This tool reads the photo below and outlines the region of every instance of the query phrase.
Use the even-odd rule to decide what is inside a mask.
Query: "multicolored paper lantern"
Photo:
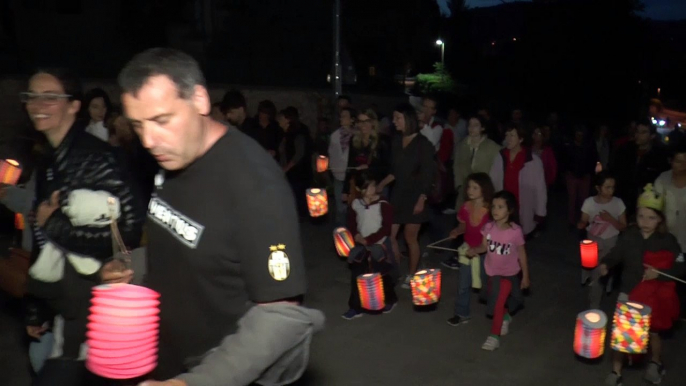
[[[316,188],[312,188],[307,190],[306,195],[307,203],[310,214],[313,217],[319,217],[325,215],[328,211],[328,200],[326,191],[322,189]]]
[[[410,283],[412,292],[413,304],[420,306],[430,305],[436,303],[440,300],[441,292],[441,273],[440,269],[428,269],[419,271],[413,276]]]
[[[317,157],[316,162],[316,169],[318,173],[320,173],[324,172],[328,169],[329,165],[329,158],[325,156],[321,155]]]
[[[334,230],[333,234],[335,247],[338,254],[342,257],[348,257],[351,249],[355,246],[355,243],[352,235],[350,231],[343,227],[339,227]]]
[[[144,287],[127,284],[112,284],[93,287],[90,312],[87,335],[88,354],[85,366],[94,374],[111,379],[127,379],[136,378],[152,371],[157,366],[157,349],[159,326],[159,293]]]
[[[650,320],[652,310],[649,306],[640,303],[628,301],[621,301],[617,303],[613,321],[613,327],[611,339],[611,346],[613,350],[630,354],[642,354],[647,352],[649,340]]]
[[[608,319],[606,314],[600,310],[595,309],[582,312],[578,314],[576,324],[574,340],[574,352],[579,356],[590,359],[594,359],[603,355],[605,346],[606,328]]]
[[[16,160],[9,159],[5,160],[0,160],[0,183],[5,184],[12,185],[16,185],[21,175],[22,171],[19,163]]]
[[[364,274],[357,277],[357,285],[360,297],[361,306],[365,309],[375,311],[382,310],[385,306],[385,298],[383,288],[383,283],[381,275],[378,273],[371,273],[369,274]]]
[[[581,263],[583,268],[594,269],[598,264],[598,246],[596,242],[591,240],[583,240],[580,244]]]

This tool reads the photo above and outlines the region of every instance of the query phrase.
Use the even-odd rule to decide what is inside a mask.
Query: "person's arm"
[[[589,214],[583,211],[583,207],[582,210],[581,217],[577,225],[577,229],[580,230],[584,230],[588,225],[590,221]]]
[[[380,191],[384,189],[387,185],[391,183],[395,180],[395,176],[393,174],[389,174],[377,185],[377,189]]]
[[[22,214],[27,213],[31,210],[32,203],[35,196],[35,173],[33,173],[30,178],[25,187],[21,187],[6,185],[0,187],[0,202],[13,212]]]
[[[524,245],[520,245],[517,247],[519,256],[519,261],[522,272],[522,279],[521,286],[523,289],[530,287],[530,279],[529,272],[527,255],[526,250]]]
[[[624,257],[626,240],[626,233],[622,233],[618,238],[617,242],[615,246],[602,260],[600,265],[603,266],[603,265],[608,269],[613,268],[621,263]]]
[[[387,202],[382,202],[381,204],[382,225],[375,233],[368,235],[365,239],[367,245],[371,245],[377,243],[385,237],[390,237],[393,221],[393,209],[391,205]]]
[[[503,190],[504,179],[503,160],[499,151],[495,156],[492,164],[491,169],[489,174],[493,183],[495,191],[499,191]]]
[[[299,163],[303,158],[305,154],[306,142],[304,135],[298,135],[294,141],[295,152],[293,157],[285,167],[284,172],[288,171]]]
[[[129,184],[124,178],[112,154],[108,153],[94,153],[80,166],[82,170],[73,173],[80,180],[71,182],[72,186],[80,184],[88,185],[91,190],[108,192],[119,201],[121,214],[117,223],[119,231],[126,246],[134,245],[139,242],[142,230],[143,216],[138,207]],[[90,225],[74,226],[66,214],[61,209],[57,209],[47,219],[43,227],[46,235],[50,240],[71,252],[100,259],[112,257],[112,238],[109,226],[94,226]],[[68,206],[69,193],[67,188],[62,188],[59,193],[59,203],[62,208]]]
[[[660,271],[670,276],[682,278],[684,271],[685,267],[683,262],[675,261],[681,252],[681,249],[675,236],[671,234],[667,234],[666,243],[666,249],[670,251],[673,255],[674,261],[672,265],[669,269],[661,269]],[[662,275],[658,275],[657,279],[663,281],[670,281],[674,280]]]

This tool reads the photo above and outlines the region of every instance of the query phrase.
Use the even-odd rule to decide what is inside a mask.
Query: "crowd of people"
[[[351,273],[350,302],[342,317],[350,321],[364,315],[356,280],[359,275],[372,272],[382,275],[386,302],[381,313],[391,313],[397,304],[396,284],[407,290],[426,253],[422,254],[419,234],[425,227],[431,243],[450,238],[458,252],[441,263],[446,268],[460,271],[451,327],[470,322],[472,289],[478,289],[494,322],[481,348],[492,351],[499,348],[531,282],[525,244],[546,228],[550,190],[566,187],[570,231],[597,242],[602,263],[593,271],[582,271],[581,283],[589,287],[589,308],[599,308],[604,289],[620,288],[619,298],[643,302],[653,308],[652,355],[644,378],[657,385],[664,374],[660,336],[678,319],[679,303],[673,282],[666,281],[653,268],[681,277],[686,246],[686,146],[680,127],[664,141],[649,116],[631,123],[613,142],[608,126],[565,125],[554,112],[542,123],[528,122],[519,108],[503,123],[497,122],[484,107],[470,114],[429,94],[419,104],[401,103],[386,118],[375,105],[358,109],[349,96],[339,96],[334,118],[321,117],[312,131],[300,119],[298,109],[291,105],[279,110],[271,100],[260,101],[253,118],[243,93],[230,89],[219,102],[211,103],[202,73],[193,59],[175,50],[151,49],[135,57],[119,75],[123,106],[116,106],[101,88],[82,95],[77,79],[63,70],[46,69],[35,72],[21,98],[36,130],[46,138],[36,147],[34,169],[21,187],[2,187],[2,203],[30,219],[23,246],[33,254],[27,293],[27,332],[33,339],[30,353],[38,384],[94,384],[82,366],[54,366],[54,358],[83,359],[90,289],[98,283],[128,282],[137,274],[111,260],[113,231],[94,220],[104,217],[116,222],[127,249],[147,246],[146,284],[164,295],[161,310],[159,365],[155,375],[167,385],[203,385],[226,376],[243,385],[263,377],[286,377],[295,361],[272,367],[280,357],[264,354],[275,325],[289,337],[296,327],[278,322],[290,317],[321,330],[324,316],[302,306],[305,291],[304,272],[297,222],[309,221],[305,190],[315,186],[331,191],[331,223],[351,230],[355,244],[348,257]],[[91,264],[67,262],[57,278],[43,262],[49,253],[85,255]],[[616,355],[607,385],[621,385],[623,358]],[[247,370],[232,365],[232,358],[246,355],[261,365]],[[115,217],[98,194],[102,190],[120,203]],[[297,350],[306,359],[308,344],[286,341],[282,350]],[[320,174],[314,166],[319,155],[328,157],[329,170]],[[189,325],[205,333],[191,337],[184,333]],[[454,218],[453,230],[443,227],[446,217]],[[248,347],[235,335],[257,342]],[[260,307],[245,307],[247,300]]]

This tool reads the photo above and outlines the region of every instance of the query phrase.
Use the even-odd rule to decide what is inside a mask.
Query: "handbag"
[[[0,259],[0,288],[7,293],[16,298],[22,298],[26,291],[27,282],[30,263],[30,252],[19,248],[9,248],[9,257]]]

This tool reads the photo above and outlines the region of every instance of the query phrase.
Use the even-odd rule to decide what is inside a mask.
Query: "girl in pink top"
[[[501,191],[494,195],[491,207],[491,214],[493,221],[485,225],[482,231],[483,239],[481,247],[470,250],[471,255],[486,252],[485,271],[489,278],[486,288],[488,299],[488,313],[493,315],[491,333],[483,345],[481,349],[492,351],[500,347],[500,337],[506,335],[509,331],[509,325],[512,319],[509,313],[515,311],[521,304],[521,290],[529,287],[530,283],[528,266],[523,233],[521,227],[516,223],[517,215],[517,202],[515,197],[511,192]],[[522,276],[520,281],[520,271]]]
[[[488,173],[473,173],[467,177],[465,195],[468,199],[459,210],[457,217],[459,223],[458,227],[451,231],[450,237],[455,238],[464,233],[464,241],[470,249],[479,248],[482,243],[483,237],[481,233],[482,228],[489,220],[489,210],[491,201],[494,194],[494,188]],[[446,322],[453,327],[466,322],[470,320],[470,306],[472,281],[473,279],[470,264],[478,264],[482,266],[481,272],[482,282],[486,281],[483,271],[483,256],[467,252],[467,256],[474,256],[471,261],[462,257],[460,261],[455,261],[455,265],[459,270],[459,285],[454,310],[454,316]]]

